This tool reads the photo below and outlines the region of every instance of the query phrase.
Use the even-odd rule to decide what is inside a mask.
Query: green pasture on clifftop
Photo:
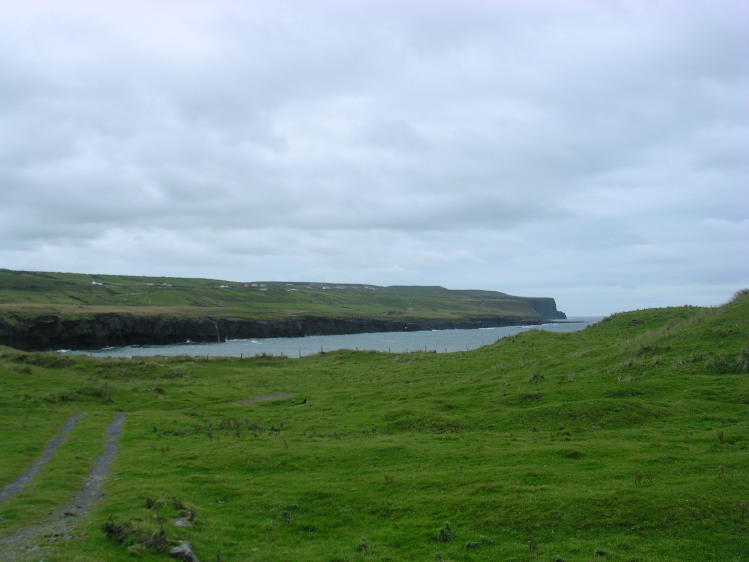
[[[263,282],[237,282],[207,279],[19,271],[0,269],[0,318],[34,317],[45,313],[70,318],[106,313],[122,313],[142,315],[215,316],[224,317],[273,319],[306,316],[347,318],[420,319],[461,320],[478,317],[496,317],[524,319],[541,319],[542,315],[531,305],[551,299],[515,296],[496,291],[450,290],[440,287],[396,286],[386,287],[360,284]]]

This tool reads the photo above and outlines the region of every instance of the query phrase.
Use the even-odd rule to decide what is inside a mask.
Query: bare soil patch
[[[88,514],[96,503],[101,499],[103,485],[118,451],[118,443],[127,414],[119,412],[107,428],[103,453],[96,459],[83,486],[74,496],[72,502],[54,511],[47,519],[36,524],[16,530],[9,535],[0,538],[0,561],[14,561],[37,560],[43,557],[55,541],[69,538],[78,520]]]
[[[67,419],[54,438],[48,442],[39,458],[33,463],[28,468],[23,474],[13,481],[0,489],[0,504],[21,492],[25,485],[32,480],[54,455],[57,449],[62,443],[69,432],[84,414],[80,413],[74,415]]]

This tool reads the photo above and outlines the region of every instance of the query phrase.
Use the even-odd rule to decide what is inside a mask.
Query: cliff
[[[306,317],[274,320],[254,320],[239,318],[200,318],[158,315],[152,316],[107,313],[78,318],[65,318],[54,315],[49,315],[26,318],[0,318],[0,344],[28,351],[59,349],[94,349],[112,346],[141,345],[158,345],[182,343],[188,340],[195,342],[212,342],[239,339],[377,332],[410,331],[442,329],[492,327],[519,324],[539,324],[538,318],[474,318],[460,321],[448,320],[383,320],[379,319]]]
[[[543,297],[517,297],[528,304],[545,320],[555,320],[566,319],[566,316],[564,312],[557,310],[555,299]]]
[[[28,350],[55,349],[88,349],[110,346],[181,343],[187,340],[205,342],[232,339],[455,328],[471,328],[533,323],[564,318],[553,298],[516,296],[497,291],[477,290],[453,290],[438,286],[385,286],[354,284],[267,281],[239,282],[206,279],[122,276],[0,270],[0,344]]]

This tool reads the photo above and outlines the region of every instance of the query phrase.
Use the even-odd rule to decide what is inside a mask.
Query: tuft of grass
[[[492,545],[494,544],[494,541],[485,536],[480,536],[479,538],[473,541],[470,541],[465,544],[465,550],[475,550],[485,546]]]
[[[111,516],[103,525],[102,529],[106,539],[127,549],[128,554],[138,556],[148,551],[155,553],[167,553],[169,546],[169,542],[162,524],[157,528],[142,521],[132,520],[121,521]]]
[[[436,535],[436,540],[439,542],[451,542],[454,538],[454,531],[452,527],[449,522],[445,522],[443,526],[437,530]]]

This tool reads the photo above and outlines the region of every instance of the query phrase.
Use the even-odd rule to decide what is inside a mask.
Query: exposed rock
[[[172,548],[169,552],[169,556],[183,561],[184,562],[199,562],[199,560],[195,554],[190,543],[186,541],[177,541],[179,542],[178,546]]]
[[[535,311],[539,313],[544,320],[549,320],[566,319],[565,313],[557,310],[555,301],[553,298],[543,297],[524,297],[522,300],[531,306]]]

